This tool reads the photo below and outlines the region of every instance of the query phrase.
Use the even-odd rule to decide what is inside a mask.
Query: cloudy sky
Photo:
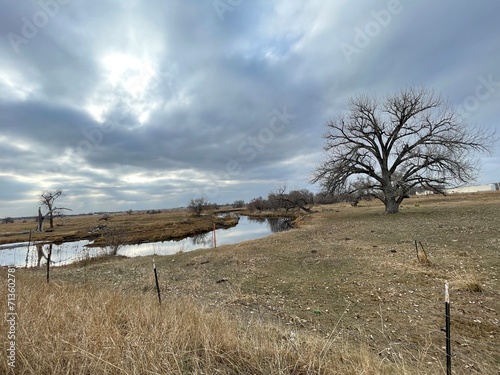
[[[38,206],[37,197],[43,190],[64,189],[61,204],[78,212],[176,207],[186,205],[191,198],[203,195],[217,204],[266,195],[280,185],[317,190],[306,181],[321,159],[325,120],[346,110],[348,99],[355,94],[385,95],[411,85],[424,85],[435,90],[453,106],[457,106],[469,122],[498,130],[500,89],[500,4],[499,0],[468,1],[287,0],[0,0],[0,217],[34,215]],[[492,156],[482,155],[478,183],[500,182],[500,149],[496,145]]]

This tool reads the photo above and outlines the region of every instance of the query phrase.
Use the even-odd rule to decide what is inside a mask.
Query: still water
[[[42,245],[33,244],[28,248],[28,243],[20,243],[4,245],[0,245],[0,266],[35,267],[46,265],[48,254],[51,249],[50,266],[60,266],[79,261],[106,255],[113,252],[109,247],[89,247],[90,242],[86,240],[81,241],[67,242],[62,244]],[[265,218],[255,219],[241,216],[237,226],[227,229],[216,229],[216,241],[217,247],[224,245],[237,243],[248,240],[264,237],[273,233],[290,229],[289,220],[281,218]],[[116,254],[129,257],[152,255],[169,255],[201,248],[213,248],[213,232],[186,238],[179,241],[169,241],[120,246]]]

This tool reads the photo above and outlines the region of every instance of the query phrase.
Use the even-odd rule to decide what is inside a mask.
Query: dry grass
[[[298,332],[295,327],[285,327],[256,320],[240,321],[231,318],[222,311],[215,310],[188,298],[167,301],[162,307],[154,297],[137,293],[119,294],[102,288],[76,286],[61,282],[44,284],[33,274],[27,274],[18,279],[18,300],[19,320],[17,342],[17,360],[15,373],[44,375],[64,374],[298,374],[405,374],[398,366],[380,361],[363,345],[353,348],[338,340],[339,332],[335,328],[329,337],[321,339],[306,332]],[[1,373],[8,373],[6,361],[2,361]]]
[[[449,280],[452,318],[453,371],[457,374],[498,374],[500,355],[498,351],[500,299],[500,217],[500,193],[410,199],[399,215],[385,215],[377,202],[362,202],[359,207],[332,205],[317,208],[318,212],[302,219],[299,228],[257,240],[222,247],[155,258],[159,274],[163,303],[160,314],[155,294],[151,257],[128,259],[108,258],[52,270],[50,289],[44,284],[44,270],[21,270],[16,271],[19,291],[19,371],[28,374],[62,373],[81,374],[182,374],[428,374],[445,373],[444,332],[444,281]],[[415,254],[414,240],[422,241],[430,264],[420,264]],[[5,301],[5,288],[1,288],[0,301]],[[6,270],[1,270],[0,280],[6,280]],[[5,303],[0,303],[0,314],[4,313]]]
[[[483,283],[480,277],[476,273],[466,272],[457,272],[452,274],[452,284],[454,284],[458,290],[461,290],[469,292],[474,292],[478,293],[483,292]]]

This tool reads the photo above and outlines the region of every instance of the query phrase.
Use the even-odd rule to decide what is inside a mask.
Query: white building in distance
[[[458,187],[445,190],[447,194],[462,193],[469,193],[480,192],[491,191],[500,190],[500,183],[490,183],[492,184],[475,185]]]
[[[499,183],[495,183],[479,185],[474,185],[457,187],[444,190],[445,194],[466,193],[486,192],[489,191],[496,191],[500,190],[500,181]],[[437,193],[432,190],[419,188],[415,193],[417,195],[432,195]]]

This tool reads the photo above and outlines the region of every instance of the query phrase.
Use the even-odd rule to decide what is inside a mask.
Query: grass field
[[[316,212],[301,219],[297,229],[244,243],[156,258],[163,305],[157,303],[151,257],[131,258],[108,258],[52,269],[50,284],[45,284],[45,270],[16,270],[17,318],[16,344],[17,358],[15,373],[32,374],[434,374],[445,373],[444,300],[444,281],[450,284],[453,374],[498,374],[500,366],[500,280],[500,193],[486,193],[443,197],[414,197],[405,201],[399,215],[385,215],[377,202],[362,202],[358,208],[340,204],[316,207]],[[1,272],[0,314],[4,314],[7,307],[7,271],[4,267]],[[421,242],[428,256],[427,263],[417,261],[414,240]],[[2,359],[0,367],[2,373],[9,371],[6,360]],[[4,357],[8,349],[6,337],[2,337]]]

